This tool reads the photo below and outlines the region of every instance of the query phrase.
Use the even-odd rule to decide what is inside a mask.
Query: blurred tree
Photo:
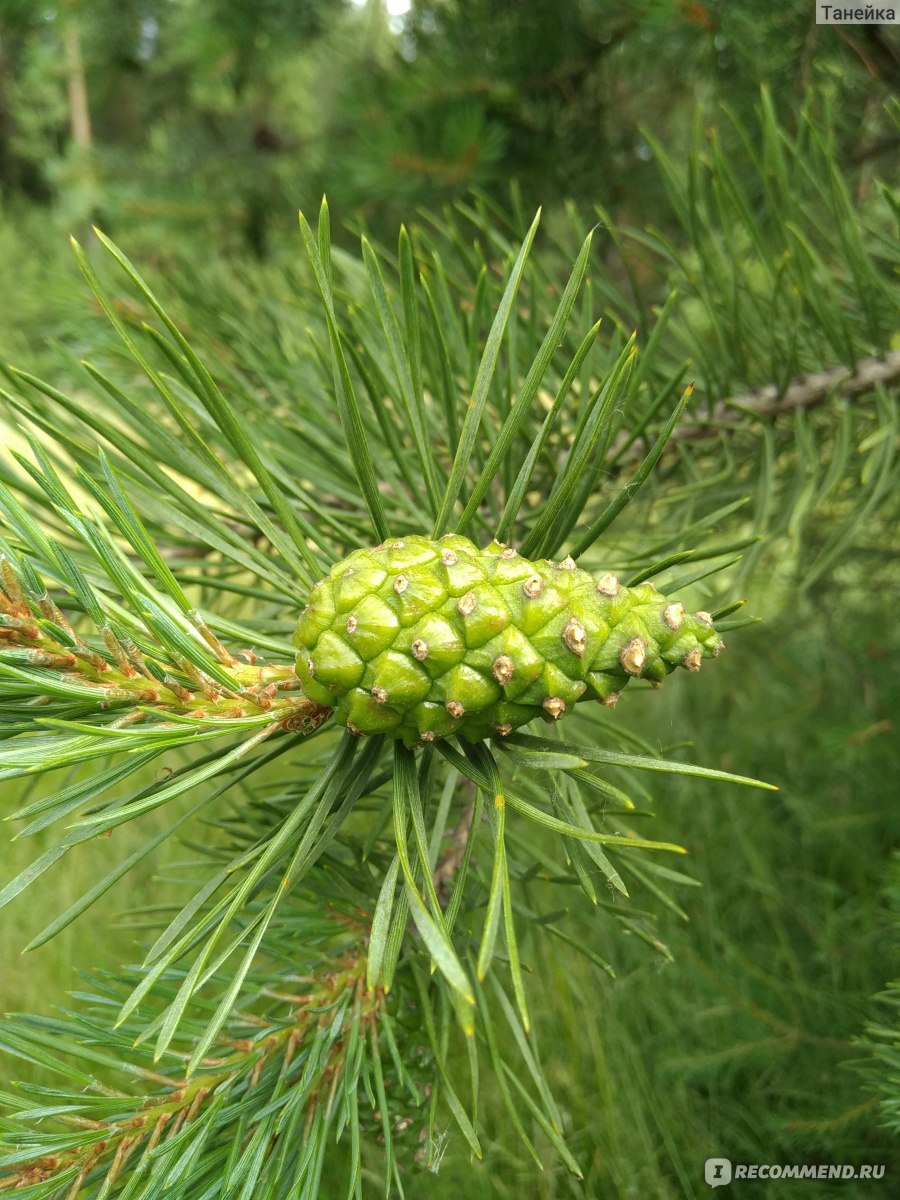
[[[77,150],[86,152],[91,149],[93,140],[83,57],[80,19],[75,0],[65,0],[60,16],[61,38],[65,62],[70,127],[72,140]]]
[[[37,34],[41,23],[39,15],[29,0],[8,0],[0,9],[0,192],[6,198],[21,193],[35,200],[47,199],[47,191],[36,160],[29,154],[22,135],[28,105],[22,103],[23,76],[27,75],[32,47],[38,39]]]
[[[750,118],[761,82],[767,82],[777,106],[790,108],[813,86],[839,93],[844,152],[856,152],[873,125],[880,129],[882,103],[897,81],[897,50],[885,28],[871,27],[866,35],[848,37],[839,27],[818,26],[808,3],[765,0],[752,6],[644,0],[625,6],[606,0],[535,0],[524,6],[509,0],[415,0],[400,37],[396,70],[376,119],[379,148],[394,143],[380,158],[382,192],[414,190],[413,179],[423,200],[434,201],[436,187],[458,193],[483,180],[483,165],[490,163],[490,185],[502,188],[511,175],[523,182],[530,203],[544,203],[556,196],[602,199],[605,205],[628,204],[631,216],[650,217],[660,197],[649,165],[650,153],[641,129],[648,126],[658,138],[684,145],[698,105],[725,101],[742,121]],[[464,115],[472,140],[449,154],[447,133]],[[359,155],[369,140],[360,135],[355,149]]]
[[[834,100],[839,152],[844,161],[877,158],[896,145],[882,112],[900,73],[895,35],[888,27],[822,27],[803,0],[764,0],[752,6],[643,0],[624,7],[609,0],[530,0],[416,0],[405,17],[389,16],[386,0],[263,0],[250,6],[237,0],[60,0],[39,10],[25,0],[6,0],[0,13],[0,177],[5,195],[56,201],[67,224],[100,215],[106,228],[144,225],[147,242],[164,246],[178,227],[204,237],[220,251],[248,248],[259,257],[270,247],[274,222],[289,231],[293,212],[326,189],[340,205],[387,227],[417,202],[435,205],[462,196],[473,187],[504,196],[511,177],[521,181],[528,207],[566,196],[596,201],[630,220],[656,220],[665,209],[645,132],[686,153],[696,115],[722,100],[745,121],[765,80],[779,110],[790,112],[810,90]],[[92,142],[89,174],[82,148]]]
[[[158,209],[177,218],[197,213],[206,218],[222,207],[256,252],[264,250],[269,213],[280,195],[275,158],[290,147],[296,94],[285,88],[284,64],[300,62],[346,7],[345,0],[270,0],[250,6],[229,0],[68,0],[39,12],[25,1],[5,5],[0,16],[0,176],[6,193],[45,201],[55,197],[66,220],[97,216],[113,227],[131,211],[141,219]],[[85,151],[93,148],[94,187],[85,192]]]

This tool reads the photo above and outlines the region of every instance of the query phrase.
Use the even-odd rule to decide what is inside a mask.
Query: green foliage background
[[[689,356],[701,404],[896,349],[896,202],[891,179],[898,52],[892,30],[815,28],[806,4],[535,3],[528,8],[480,0],[414,4],[407,19],[391,21],[377,2],[357,9],[329,0],[272,0],[253,11],[235,0],[79,0],[42,9],[9,0],[0,7],[0,267],[15,299],[0,314],[1,356],[93,404],[77,360],[85,355],[146,395],[73,267],[63,234],[99,223],[138,264],[241,402],[319,395],[330,372],[309,350],[308,327],[325,341],[294,218],[329,192],[345,317],[366,304],[364,269],[348,252],[363,228],[392,256],[399,219],[439,246],[458,271],[502,260],[539,202],[547,208],[536,255],[542,281],[561,290],[586,228],[596,221],[592,305],[606,314],[601,353],[612,357],[634,327],[645,345],[671,288],[679,291],[646,385],[662,389]],[[728,597],[745,595],[763,622],[729,637],[729,653],[700,682],[633,697],[624,728],[659,751],[688,746],[691,761],[776,782],[777,796],[674,777],[652,787],[654,838],[687,844],[694,880],[670,901],[646,897],[665,956],[573,907],[582,942],[615,966],[614,979],[554,940],[529,946],[534,1030],[584,1181],[574,1180],[533,1131],[548,1168],[539,1176],[505,1125],[497,1087],[484,1080],[485,1162],[473,1164],[461,1134],[448,1131],[436,1174],[419,1167],[405,1180],[408,1196],[703,1196],[702,1160],[718,1153],[739,1161],[886,1162],[885,1184],[843,1183],[842,1196],[890,1195],[899,1170],[896,990],[877,1000],[896,975],[896,776],[898,483],[896,381],[891,386],[732,429],[718,442],[681,446],[617,524],[606,553],[673,540],[667,550],[742,545],[719,560]],[[17,961],[15,951],[154,830],[155,813],[137,833],[130,825],[91,845],[29,903],[4,910],[1,1009],[47,1013],[78,981],[75,968],[118,970],[152,935],[156,906],[194,849],[169,843],[51,944]],[[72,144],[63,39],[66,24],[78,29],[93,127],[91,147]],[[130,330],[152,314],[124,288],[113,299]],[[31,861],[35,847],[19,841],[7,853],[4,882]],[[5,811],[39,793],[4,781]],[[48,1076],[7,1057],[4,1078]],[[794,141],[780,163],[770,139],[776,126]],[[20,449],[19,412],[7,411],[10,443]],[[746,1195],[781,1196],[778,1185],[756,1185]],[[337,1167],[322,1194],[347,1187]],[[574,431],[561,425],[555,455]]]

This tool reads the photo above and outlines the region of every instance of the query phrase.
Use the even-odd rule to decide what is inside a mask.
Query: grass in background
[[[78,971],[95,967],[111,969],[133,960],[141,942],[127,911],[157,902],[156,873],[179,851],[175,843],[166,843],[100,900],[85,916],[72,924],[45,946],[16,958],[16,954],[56,916],[88,890],[102,876],[140,846],[154,828],[162,829],[167,822],[158,814],[151,814],[141,825],[114,830],[110,838],[75,849],[45,876],[46,885],[28,892],[26,901],[12,904],[2,915],[3,959],[13,967],[0,978],[0,1011],[46,1012],[66,1002],[67,994],[78,986]],[[5,846],[2,877],[4,884],[59,841],[59,829],[51,828]],[[4,813],[15,809],[31,791],[35,796],[46,781],[40,778],[4,784]],[[6,1079],[19,1077],[25,1067],[0,1055],[0,1074]]]

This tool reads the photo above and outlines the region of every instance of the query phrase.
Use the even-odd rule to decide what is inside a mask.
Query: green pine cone
[[[609,573],[596,578],[570,560],[531,562],[496,542],[482,550],[460,535],[447,535],[437,541],[415,535],[352,553],[314,587],[296,628],[297,674],[308,699],[333,709],[337,720],[358,734],[383,733],[412,745],[455,734],[472,741],[508,733],[538,716],[556,721],[580,701],[595,700],[613,707],[629,678],[640,677],[657,684],[678,665],[697,672],[703,658],[715,657],[724,647],[708,613],[687,614],[681,604],[669,602],[649,582],[628,589]]]

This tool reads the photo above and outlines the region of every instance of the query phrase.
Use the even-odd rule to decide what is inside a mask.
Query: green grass
[[[24,898],[3,913],[4,964],[13,964],[0,979],[0,1011],[45,1011],[64,1000],[65,994],[77,985],[77,971],[104,966],[112,968],[134,959],[140,936],[122,911],[153,903],[159,897],[155,874],[177,849],[166,845],[102,898],[88,913],[43,947],[17,957],[16,951],[23,948],[51,919],[86,892],[100,877],[140,846],[155,825],[152,817],[143,826],[116,829],[110,837],[76,849],[25,893]],[[7,825],[4,830],[3,883],[12,878],[61,839],[57,826],[11,844],[14,827]],[[13,810],[28,792],[19,782],[4,785],[4,814]],[[34,795],[47,783],[39,778],[30,785]],[[2,1060],[2,1077],[9,1078],[9,1064]],[[156,818],[155,828],[165,825],[164,819]]]

